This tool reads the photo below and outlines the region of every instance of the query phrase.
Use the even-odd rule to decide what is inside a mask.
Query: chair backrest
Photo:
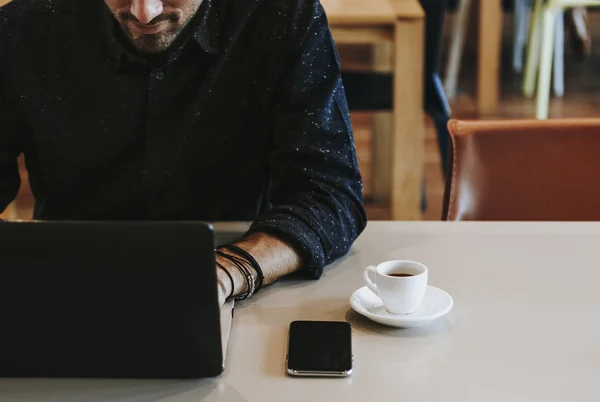
[[[560,119],[541,121],[534,120],[488,121],[471,122],[452,120],[448,124],[452,145],[449,154],[450,173],[447,177],[443,216],[444,220],[523,221],[600,221],[600,119]]]

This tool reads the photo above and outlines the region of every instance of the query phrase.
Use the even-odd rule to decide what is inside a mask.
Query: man
[[[134,220],[156,220],[253,221],[252,227],[238,246],[256,260],[236,254],[243,260],[242,268],[230,258],[217,256],[221,304],[229,296],[248,295],[249,287],[259,284],[261,267],[265,286],[294,271],[316,279],[325,265],[344,255],[366,224],[361,183],[337,53],[319,0],[15,0],[0,9],[0,211],[14,199],[19,187],[17,156],[24,153],[35,203],[34,218],[42,220]]]

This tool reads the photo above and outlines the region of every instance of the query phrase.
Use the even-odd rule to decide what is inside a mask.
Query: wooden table
[[[423,99],[424,13],[417,0],[322,0],[336,43],[340,45],[368,44],[378,46],[378,51],[374,67],[378,70],[391,70],[394,77],[394,104],[392,121],[383,114],[378,115],[375,125],[374,139],[373,198],[376,203],[389,203],[393,220],[415,220],[421,217],[420,207],[424,157],[424,122]]]
[[[477,105],[479,114],[484,115],[492,114],[496,111],[500,97],[500,66],[501,52],[503,11],[502,9],[501,0],[479,0],[479,38],[478,61]]]
[[[468,223],[442,222],[376,222],[369,225],[346,258],[332,265],[319,281],[283,281],[263,291],[250,301],[237,305],[229,345],[227,367],[221,378],[194,381],[30,380],[0,379],[0,400],[13,402],[40,401],[233,402],[360,401],[391,402],[408,401],[431,402],[533,402],[594,402],[598,401],[597,380],[600,363],[600,300],[598,267],[600,236],[600,223]],[[430,283],[449,292],[454,298],[454,310],[430,326],[407,330],[392,329],[371,322],[349,309],[350,294],[362,285],[361,273],[365,266],[391,259],[413,259],[427,264],[430,270]],[[299,319],[322,320],[347,320],[353,327],[355,372],[349,379],[295,379],[286,377],[284,367],[287,331],[290,322]]]

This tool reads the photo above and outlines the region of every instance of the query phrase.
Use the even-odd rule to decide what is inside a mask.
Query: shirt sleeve
[[[10,102],[7,93],[5,82],[7,76],[6,69],[1,67],[2,66],[6,67],[10,61],[4,48],[6,45],[2,39],[7,33],[3,31],[2,21],[3,11],[0,10],[0,212],[4,211],[9,204],[13,201],[17,194],[20,186],[20,178],[17,158],[21,152],[17,139],[19,120],[15,105]]]
[[[310,16],[291,65],[285,72],[276,89],[276,106],[274,110],[272,148],[270,155],[270,164],[272,172],[271,208],[257,219],[251,227],[250,232],[268,232],[293,245],[303,258],[302,272],[314,280],[321,276],[324,266],[345,255],[366,224],[366,215],[363,207],[362,180],[358,165],[350,117],[341,77],[339,58],[324,12],[318,0],[311,4]]]

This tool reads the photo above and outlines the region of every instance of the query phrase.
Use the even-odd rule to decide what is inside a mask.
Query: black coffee
[[[414,276],[413,274],[403,273],[392,273],[387,276],[396,277],[409,277]]]

